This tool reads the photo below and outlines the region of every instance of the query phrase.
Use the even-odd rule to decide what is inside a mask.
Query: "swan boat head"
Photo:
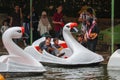
[[[70,23],[66,24],[63,30],[73,32],[78,32],[78,29],[76,28],[78,25],[79,24],[72,22],[74,23]]]
[[[13,39],[17,39],[22,38],[22,37],[24,33],[25,32],[24,27],[12,27],[8,29],[7,29],[2,36],[2,40],[5,47],[9,53],[10,54],[17,53],[18,50],[15,49],[20,48],[18,49],[22,51],[20,47],[17,46],[19,45],[16,45],[13,41]]]
[[[12,27],[8,29],[7,29],[2,36],[3,43],[9,54],[10,55],[4,55],[0,57],[0,71],[3,70],[3,71],[16,72],[42,72],[46,71],[42,64],[40,63],[34,58],[26,52],[16,44],[15,43],[13,40],[13,39],[17,39],[22,37],[24,33],[25,32],[24,27]]]
[[[3,37],[4,38],[5,37],[6,39],[6,35],[8,37],[14,38],[12,39],[16,39],[21,38],[24,33],[25,32],[24,27],[13,27],[15,28],[10,28],[4,32]],[[3,40],[4,42],[4,39]]]

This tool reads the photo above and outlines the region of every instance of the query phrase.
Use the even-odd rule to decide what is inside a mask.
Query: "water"
[[[23,77],[9,78],[5,79],[8,80],[120,80],[120,76],[118,75],[120,75],[120,71],[107,71],[106,69],[106,65],[102,65],[100,66],[84,67],[70,67],[72,68],[68,67],[51,67],[45,66],[45,67],[47,70],[47,72],[46,72],[42,75],[31,76],[27,77]]]

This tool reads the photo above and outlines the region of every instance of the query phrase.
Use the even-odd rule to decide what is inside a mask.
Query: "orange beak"
[[[24,27],[21,27],[21,28],[22,33],[26,32],[25,31]]]
[[[78,25],[78,24],[74,22],[70,24],[70,28],[72,29],[73,27],[77,27]]]

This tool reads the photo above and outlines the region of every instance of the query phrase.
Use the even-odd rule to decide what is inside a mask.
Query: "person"
[[[30,15],[31,14],[27,13],[25,14],[24,15],[23,21],[23,25],[25,28],[25,33],[29,36],[27,38],[23,40],[24,42],[24,44],[25,46],[30,45]]]
[[[93,23],[93,18],[91,18],[89,17],[86,21],[87,30],[85,35],[85,39],[87,42],[87,48],[92,51],[95,52],[96,51],[96,47],[98,39],[99,29],[96,23]]]
[[[59,51],[55,48],[52,46],[50,42],[51,42],[51,37],[49,36],[47,37],[46,37],[45,41],[41,42],[39,46],[40,48],[39,52],[40,51],[42,54],[42,50],[45,50],[49,53],[58,57],[64,56],[61,54],[63,53],[59,53]]]
[[[3,25],[1,26],[1,30],[0,30],[2,34],[9,28],[7,20],[5,20],[3,21]],[[5,47],[3,46],[3,50]],[[2,45],[3,45],[3,44]]]
[[[42,49],[44,49],[49,53],[53,55],[56,55],[56,52],[55,51],[58,51],[54,49],[51,44],[49,40],[45,40],[45,44],[43,45]],[[57,52],[57,53],[58,53],[59,52]]]
[[[49,30],[51,30],[51,28],[52,28],[47,16],[47,14],[44,10],[41,15],[41,17],[39,21],[38,28],[39,29],[37,29],[42,37],[48,35],[49,34]]]
[[[14,8],[14,12],[10,15],[10,26],[21,26],[22,16],[22,12],[20,7],[18,7],[20,6],[16,4]]]
[[[6,20],[5,21],[4,19],[3,24],[0,31],[1,31],[2,35],[9,27],[8,24]]]
[[[62,35],[62,29],[64,25],[63,17],[63,13],[62,12],[63,8],[62,5],[58,5],[57,10],[56,14],[55,12],[53,16],[53,21],[52,22],[54,25],[55,37],[59,38],[63,38],[61,37]]]
[[[46,36],[45,41],[42,42],[39,44],[40,50],[41,53],[43,49],[44,44],[45,46],[45,42],[47,40],[51,41],[51,36]]]
[[[33,34],[33,41],[34,41],[39,38],[39,35],[37,31],[38,26],[38,22],[39,18],[37,13],[36,12],[34,7],[32,7],[32,22]]]
[[[78,34],[77,37],[77,41],[82,45],[85,47],[86,47],[86,41],[84,39],[84,34]]]
[[[8,25],[13,26],[15,27],[16,26],[21,26],[22,18],[22,16],[23,18],[21,9],[18,4],[15,4],[14,10],[12,14],[10,16],[10,24]],[[20,39],[13,39],[16,44],[18,44],[18,43]]]
[[[87,7],[85,8],[87,9],[82,12],[81,13],[79,18],[78,19],[79,22],[82,22],[81,29],[81,30],[84,35],[87,29],[86,24],[86,19],[89,17],[93,18],[95,22],[97,19],[95,16],[93,8],[89,7]]]
[[[57,49],[58,49],[59,52],[64,48],[58,44],[59,42],[58,38],[54,38],[53,41],[54,42],[53,47]]]

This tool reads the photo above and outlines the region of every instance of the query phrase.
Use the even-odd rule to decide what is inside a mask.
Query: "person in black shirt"
[[[37,32],[39,18],[37,13],[36,12],[34,7],[32,7],[32,22],[33,34],[33,41],[34,41],[39,38],[40,35],[38,34],[38,30]]]
[[[87,30],[85,36],[85,37],[87,41],[87,45],[88,49],[89,49],[94,52],[96,51],[96,47],[98,39],[99,29],[96,22],[94,22],[93,18],[88,18],[86,21]]]
[[[44,41],[39,44],[39,46],[42,52],[43,48],[44,44],[45,46],[45,42],[47,40],[51,41],[51,36],[46,36],[46,37],[45,41]]]
[[[22,13],[21,9],[17,3],[14,8],[14,10],[12,14],[10,16],[10,24],[9,22],[10,27],[14,27],[18,26],[21,27],[22,25],[21,26],[22,18]],[[17,44],[19,39],[13,39],[16,44]]]
[[[21,26],[22,14],[21,7],[20,9],[19,5],[16,4],[14,8],[14,10],[12,14],[10,16],[10,26]]]

